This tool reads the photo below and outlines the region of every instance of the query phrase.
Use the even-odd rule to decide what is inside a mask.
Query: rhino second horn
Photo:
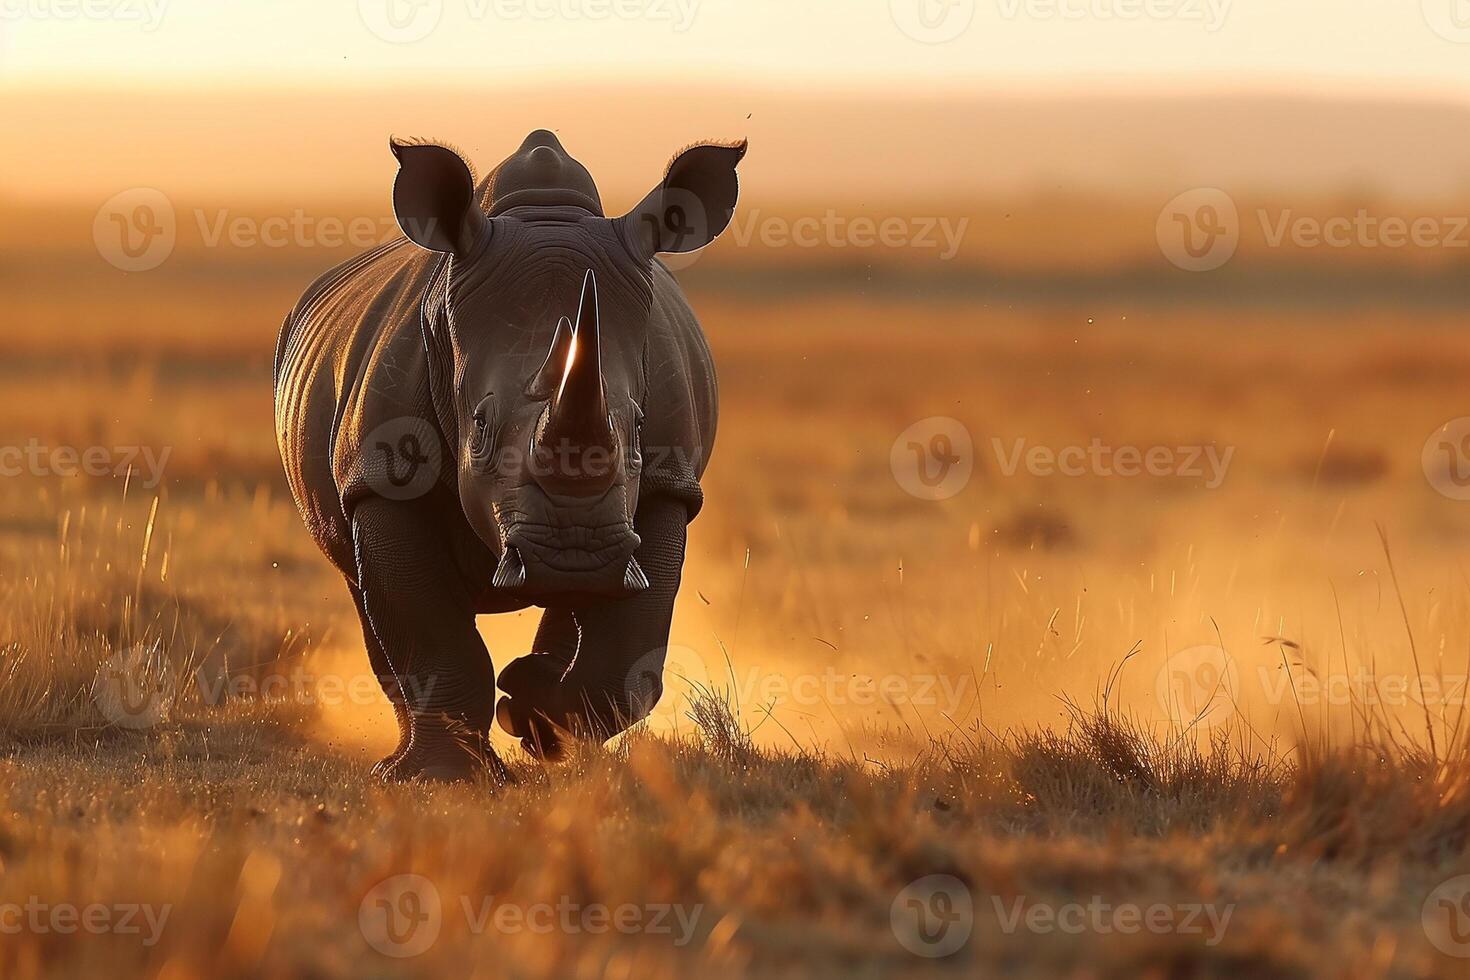
[[[574,328],[570,320],[563,315],[559,321],[547,356],[527,387],[527,396],[539,400],[550,400],[556,393],[570,355]]]
[[[624,578],[624,588],[632,592],[642,592],[650,587],[650,582],[635,557],[629,559]]]
[[[505,550],[493,577],[493,587],[498,588],[517,588],[523,586],[526,580],[526,568],[517,548],[509,545]]]

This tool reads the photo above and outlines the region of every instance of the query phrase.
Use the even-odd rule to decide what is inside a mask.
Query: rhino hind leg
[[[475,625],[475,615],[467,593],[441,557],[450,550],[438,525],[418,506],[373,498],[359,504],[352,517],[360,586],[365,614],[395,677],[405,710],[408,743],[376,771],[387,781],[471,779],[482,772],[501,782],[509,776],[488,742],[495,694],[493,665]]]
[[[626,598],[586,604],[552,621],[543,652],[542,632],[548,631],[548,617],[543,619],[535,653],[514,660],[503,669],[499,683],[504,694],[495,714],[502,728],[519,739],[530,754],[555,759],[563,754],[568,735],[602,742],[647,716],[662,695],[662,676],[674,606],[682,573],[688,521],[686,505],[667,498],[652,498],[640,505],[635,525],[642,542],[636,556],[650,581],[649,589]],[[569,666],[555,651],[570,639],[576,644]]]
[[[371,668],[381,685],[394,713],[399,735],[398,744],[389,755],[375,763],[371,771],[373,775],[380,776],[390,771],[396,763],[408,750],[411,730],[409,709],[402,696],[395,673],[369,618],[365,608],[362,592],[354,583],[348,585],[357,609]]]

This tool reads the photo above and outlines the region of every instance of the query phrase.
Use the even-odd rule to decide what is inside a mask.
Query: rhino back
[[[376,431],[414,419],[432,427],[434,419],[420,321],[420,304],[438,258],[400,239],[358,256],[326,273],[305,292],[283,327],[275,367],[275,416],[277,439],[290,489],[314,538],[330,559],[350,577],[355,574],[349,510],[365,491],[363,465],[365,440]]]

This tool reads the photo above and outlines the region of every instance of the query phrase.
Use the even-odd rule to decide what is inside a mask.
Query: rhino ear
[[[650,258],[659,252],[680,253],[693,251],[708,245],[727,227],[732,217],[738,195],[737,166],[747,151],[747,142],[743,140],[733,145],[700,144],[683,151],[670,165],[662,183],[653,189],[638,206],[617,221],[634,251]]]
[[[426,249],[463,256],[470,252],[489,220],[474,201],[474,176],[465,161],[453,150],[437,144],[404,142],[391,138],[390,147],[400,166],[393,188],[393,208],[399,227],[408,238]]]

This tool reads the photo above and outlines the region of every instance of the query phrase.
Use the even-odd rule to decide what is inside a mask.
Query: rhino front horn
[[[577,317],[563,374],[551,406],[552,421],[567,430],[564,435],[588,437],[605,433],[607,410],[600,345],[600,318],[595,273],[589,269],[584,278]]]
[[[615,479],[617,442],[610,423],[602,369],[599,304],[595,274],[589,269],[583,281],[576,322],[572,329],[561,373],[534,444],[546,452],[532,475],[549,491],[582,495],[604,492]]]

